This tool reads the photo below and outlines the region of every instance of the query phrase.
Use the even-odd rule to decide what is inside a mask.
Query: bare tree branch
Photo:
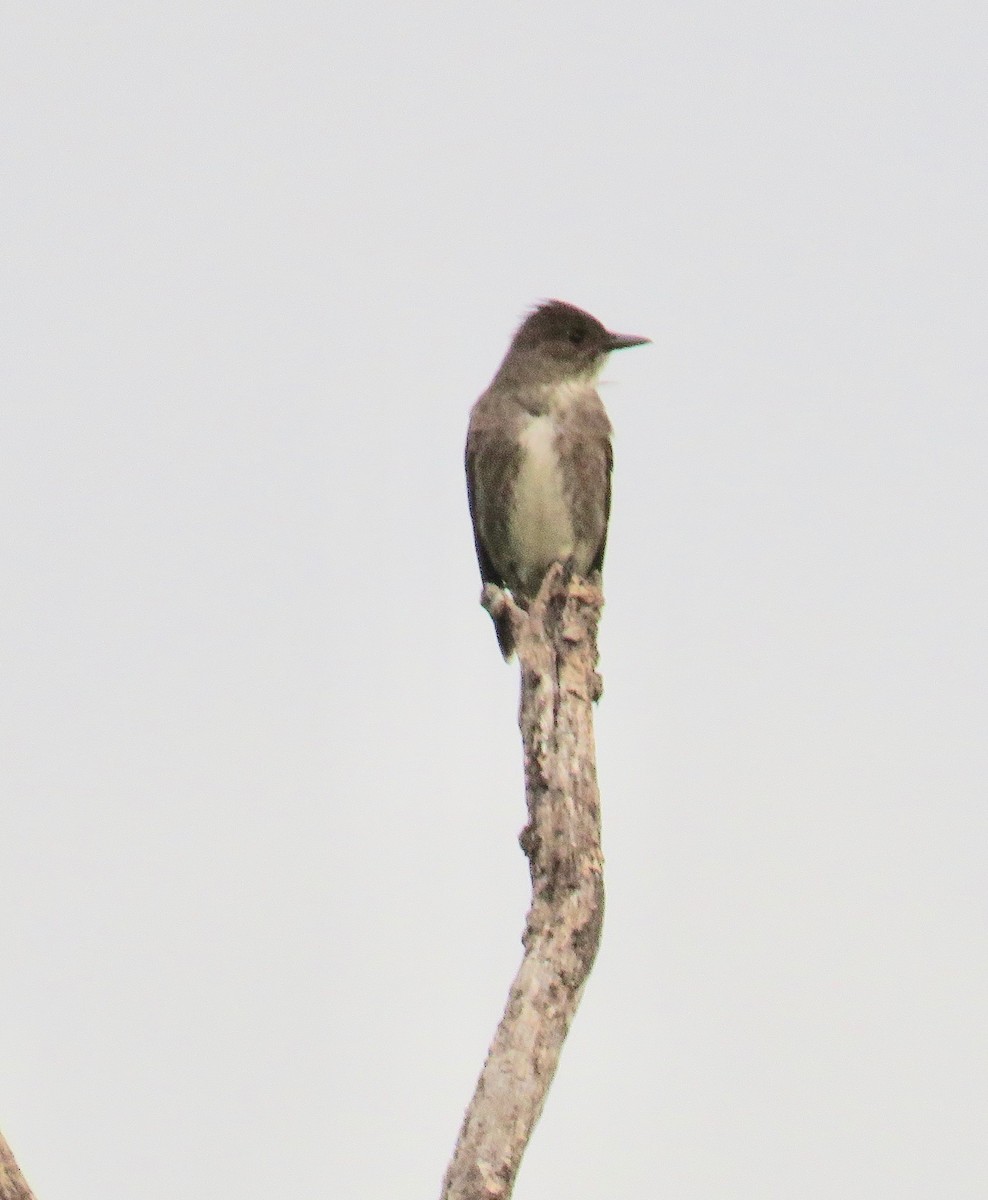
[[[568,581],[561,566],[552,568],[527,614],[496,588],[486,587],[482,603],[492,612],[511,612],[522,677],[519,723],[524,747],[528,822],[519,839],[529,860],[533,894],[523,939],[525,953],[464,1120],[444,1182],[442,1200],[504,1200],[511,1195],[520,1162],[542,1107],[600,941],[604,902],[599,800],[596,776],[592,707],[601,690],[597,661],[596,633],[603,599],[597,583],[577,578]]]
[[[0,1200],[35,1200],[34,1195],[25,1180],[4,1137],[0,1133]]]

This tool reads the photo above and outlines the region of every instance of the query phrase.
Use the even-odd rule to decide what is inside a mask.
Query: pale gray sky
[[[518,958],[527,895],[515,672],[501,663],[479,595],[461,471],[466,416],[530,303],[557,295],[655,343],[612,360],[605,395],[617,432],[598,729],[609,899],[603,949],[516,1190],[517,1200],[665,1195],[681,1200],[983,1200],[988,1172],[988,752],[986,319],[988,315],[988,21],[982,4],[762,3],[59,5],[7,5],[0,39],[2,292],[0,692],[0,1125],[43,1200],[434,1196]]]

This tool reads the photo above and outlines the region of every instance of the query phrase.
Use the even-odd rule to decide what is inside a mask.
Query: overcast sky
[[[516,1187],[516,1200],[674,1197],[678,1200],[983,1200],[988,1172],[988,504],[988,236],[988,17],[976,3],[305,3],[53,5],[5,5],[0,43],[0,297],[0,522],[0,1124],[40,1200],[434,1197],[517,962],[528,895],[515,669],[502,664],[479,594],[461,467],[467,414],[530,305],[557,296],[654,345],[614,356],[604,376],[616,456],[597,732],[609,896],[603,947]]]

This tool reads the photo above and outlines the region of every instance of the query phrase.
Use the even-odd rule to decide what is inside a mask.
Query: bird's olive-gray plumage
[[[468,495],[479,567],[484,582],[507,588],[523,607],[534,597],[551,563],[562,561],[584,576],[602,568],[610,507],[611,425],[596,389],[596,376],[610,351],[647,342],[645,338],[610,333],[596,318],[569,304],[552,300],[533,311],[519,328],[496,375],[471,412],[466,451]],[[499,643],[506,659],[513,650],[509,621],[495,622]]]

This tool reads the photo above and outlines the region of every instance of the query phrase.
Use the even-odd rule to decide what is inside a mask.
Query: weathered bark
[[[520,726],[524,750],[528,822],[519,839],[529,861],[533,892],[523,940],[525,953],[470,1104],[444,1181],[442,1200],[504,1200],[511,1195],[520,1162],[550,1086],[566,1035],[596,955],[601,935],[604,899],[599,800],[596,777],[592,708],[601,691],[597,662],[596,632],[603,600],[598,585],[579,578],[568,579],[557,565],[549,573],[528,614],[518,609],[504,593],[488,586],[482,601],[491,613],[510,611],[521,668]]]
[[[0,1200],[34,1200],[34,1196],[26,1181],[23,1177],[11,1151],[4,1137],[0,1133]]]

